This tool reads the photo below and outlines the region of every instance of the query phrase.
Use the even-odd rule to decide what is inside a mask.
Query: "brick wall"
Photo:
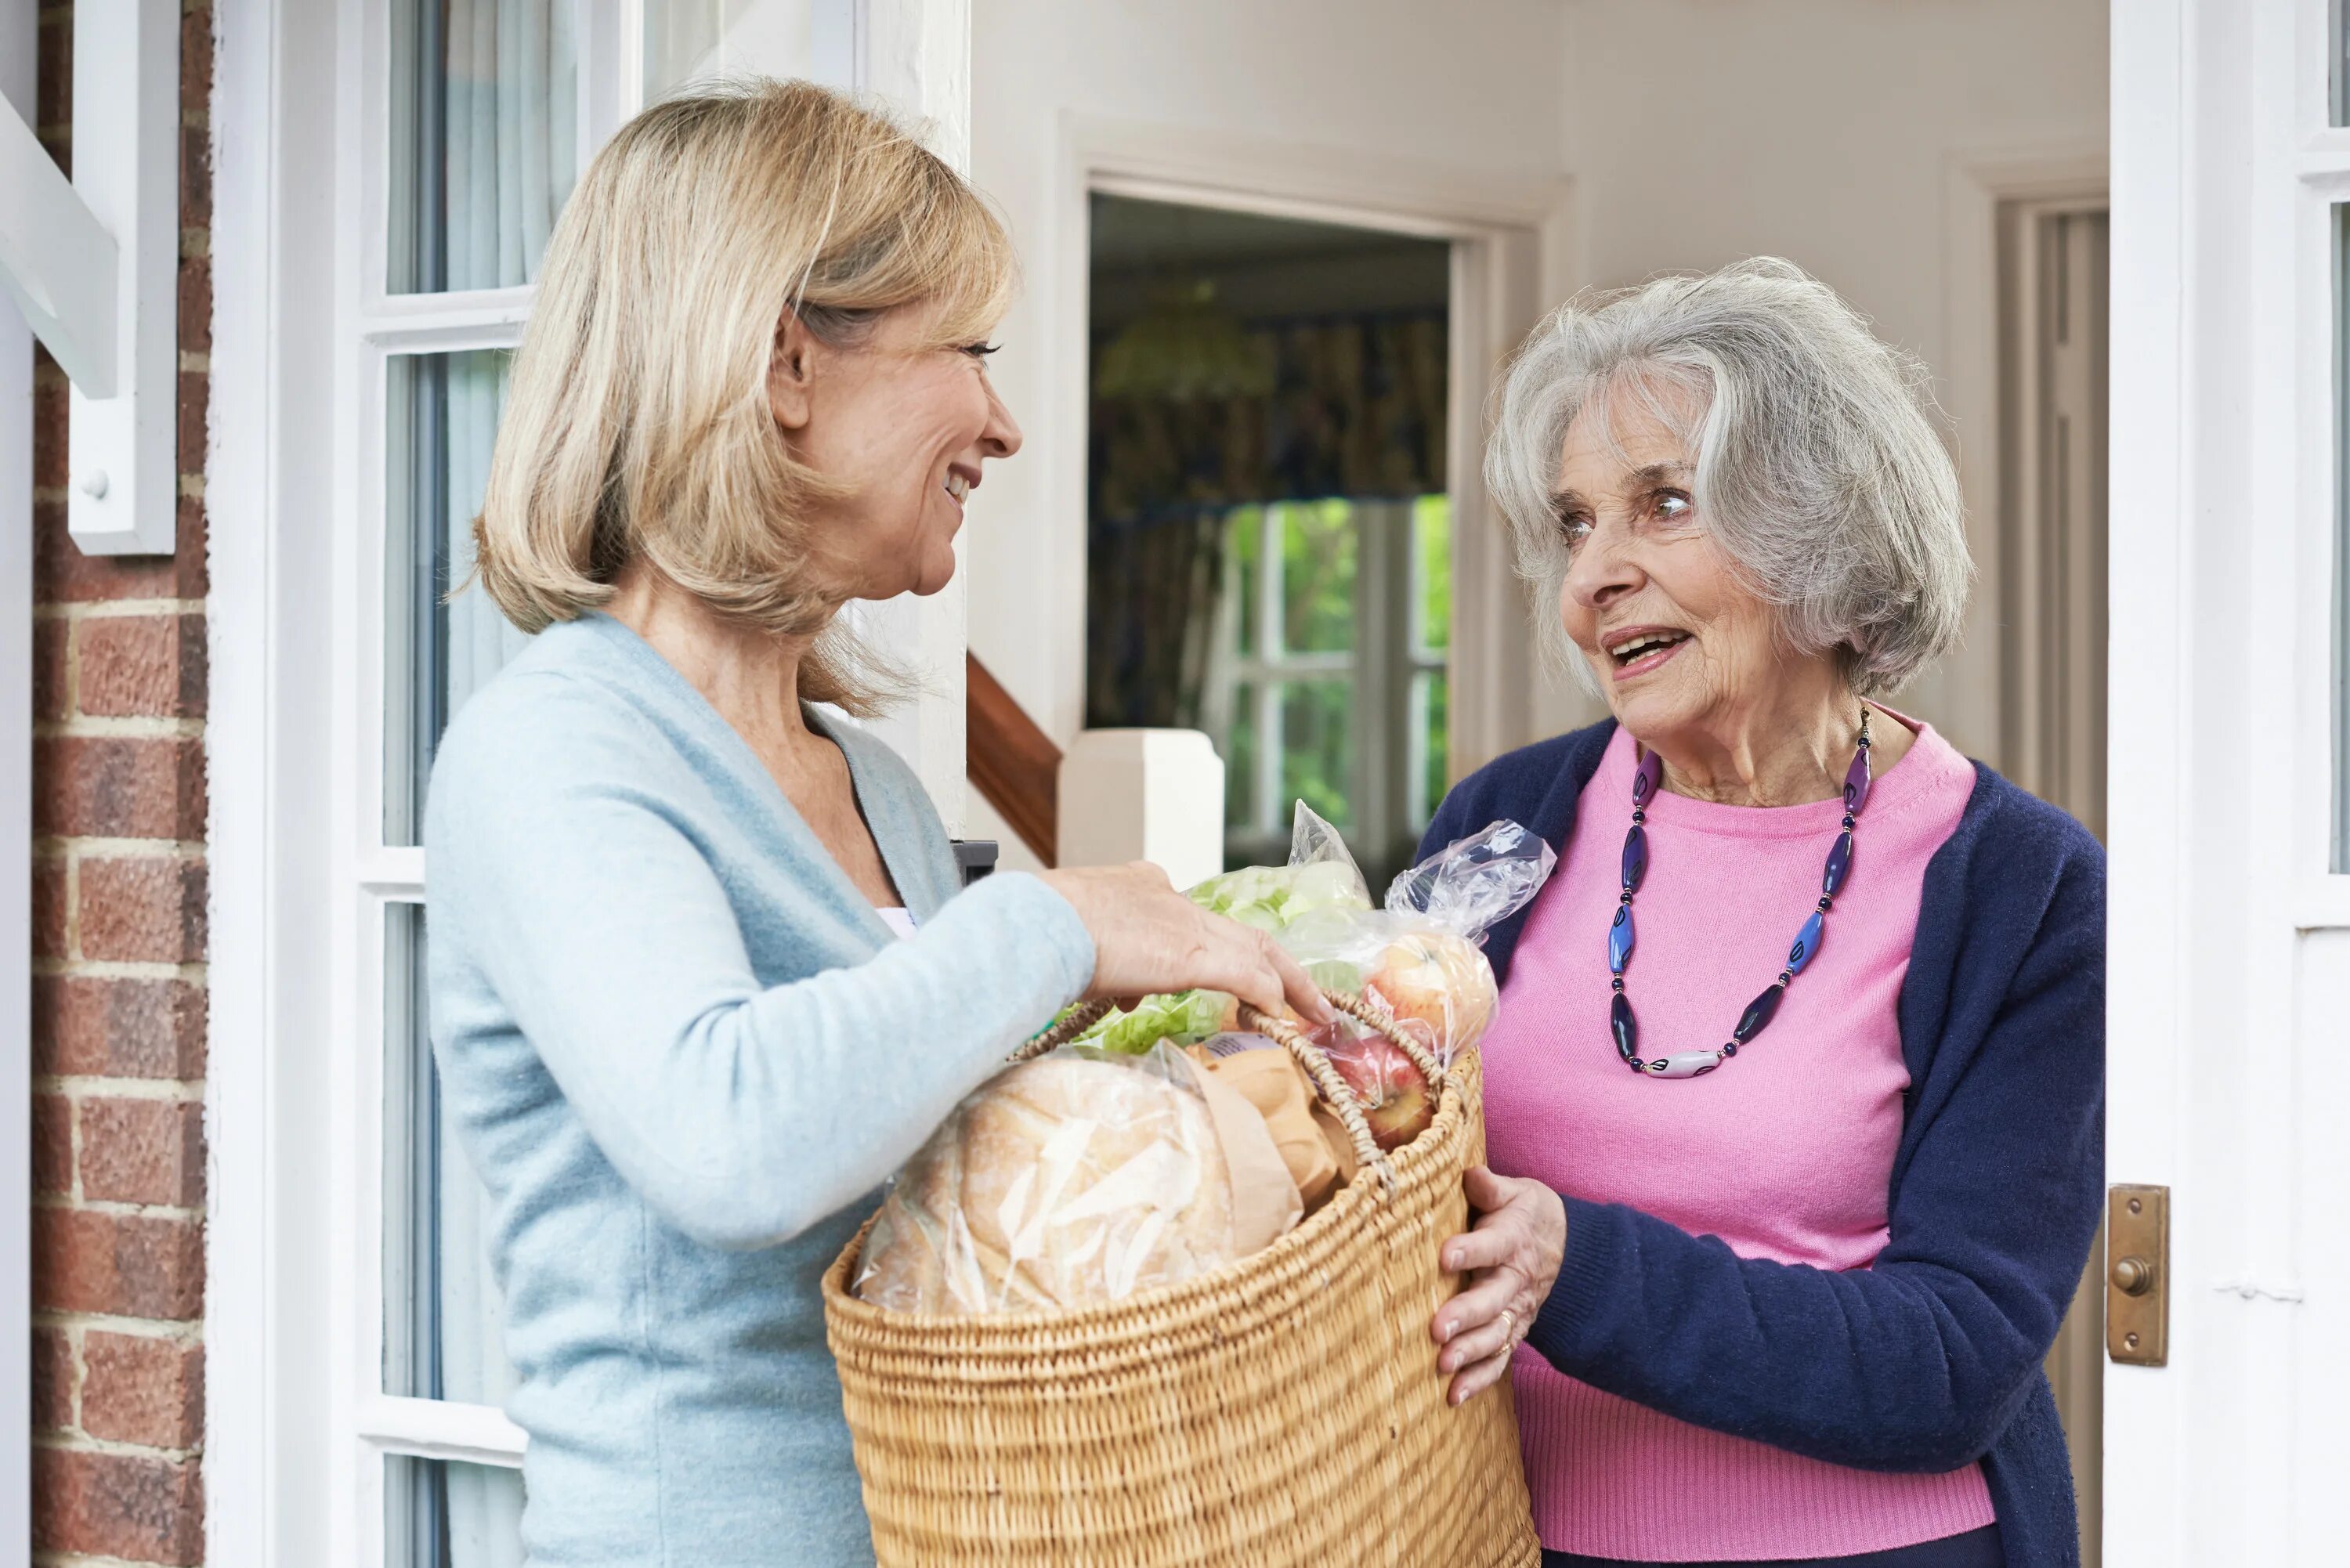
[[[34,1547],[40,1564],[202,1562],[203,1093],[205,1004],[205,556],[203,492],[209,321],[211,0],[189,0],[183,20],[178,540],[171,557],[83,557],[66,535],[67,382],[45,355],[36,358],[34,858]],[[40,12],[38,131],[53,156],[70,168],[71,5],[48,5]]]

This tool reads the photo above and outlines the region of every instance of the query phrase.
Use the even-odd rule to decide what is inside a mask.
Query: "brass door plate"
[[[2166,1366],[2170,1269],[2167,1186],[2117,1185],[2109,1189],[2106,1235],[2106,1324],[2108,1356],[2117,1364],[2158,1366]]]

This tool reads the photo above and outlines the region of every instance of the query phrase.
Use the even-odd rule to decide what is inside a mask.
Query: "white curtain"
[[[573,0],[442,0],[446,90],[444,126],[446,287],[452,291],[516,286],[531,281],[577,170],[577,74]],[[486,1198],[444,1114],[440,1132],[438,1308],[443,1397],[469,1402],[503,1405],[515,1383],[504,1352],[503,1306],[488,1268]],[[466,582],[473,566],[472,521],[483,495],[504,390],[504,355],[484,350],[446,357],[442,452],[446,464],[442,549],[449,587]],[[519,1526],[523,1498],[518,1475],[486,1467],[451,1465],[445,1470],[450,1568],[524,1568]],[[484,594],[460,592],[446,605],[440,711],[451,715],[527,643]]]

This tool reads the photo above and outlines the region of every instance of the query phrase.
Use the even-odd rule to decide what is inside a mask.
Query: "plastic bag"
[[[1376,909],[1338,832],[1301,801],[1296,805],[1289,866],[1242,868],[1201,883],[1189,895],[1205,907],[1270,931],[1326,990],[1361,996],[1445,1066],[1480,1037],[1491,1021],[1498,995],[1493,974],[1479,945],[1490,928],[1528,905],[1555,867],[1555,853],[1539,836],[1514,822],[1498,821],[1399,875]],[[1433,1116],[1433,1096],[1410,1057],[1376,1032],[1343,1018],[1311,1033],[1359,1099],[1380,1147],[1391,1148],[1412,1137]],[[1163,1042],[1185,1046],[1241,1027],[1236,1000],[1220,993],[1196,992],[1147,998],[1129,1012],[1112,1012],[1080,1038],[1108,1051],[1145,1052]]]
[[[1157,1046],[1136,1057],[1071,1046],[1004,1070],[965,1098],[899,1173],[867,1240],[853,1288],[860,1298],[887,1309],[931,1313],[993,1313],[1059,1309],[1114,1299],[1208,1272],[1236,1257],[1233,1193],[1216,1125],[1190,1062],[1168,1046]]]

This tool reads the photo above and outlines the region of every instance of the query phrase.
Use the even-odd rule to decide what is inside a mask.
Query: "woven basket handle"
[[[1393,1195],[1397,1179],[1384,1152],[1378,1148],[1357,1098],[1323,1052],[1289,1023],[1243,1002],[1238,1014],[1243,1025],[1272,1039],[1293,1056],[1347,1132],[1361,1166],[1377,1172],[1384,1192]],[[1420,1071],[1431,1095],[1439,1095],[1452,1076],[1416,1038],[1399,1027],[1392,1017],[1360,995],[1326,990],[1323,993],[1332,1006],[1394,1044]],[[1097,1001],[1076,1008],[1009,1055],[1012,1063],[1025,1062],[1070,1044],[1112,1009],[1108,1001]]]

